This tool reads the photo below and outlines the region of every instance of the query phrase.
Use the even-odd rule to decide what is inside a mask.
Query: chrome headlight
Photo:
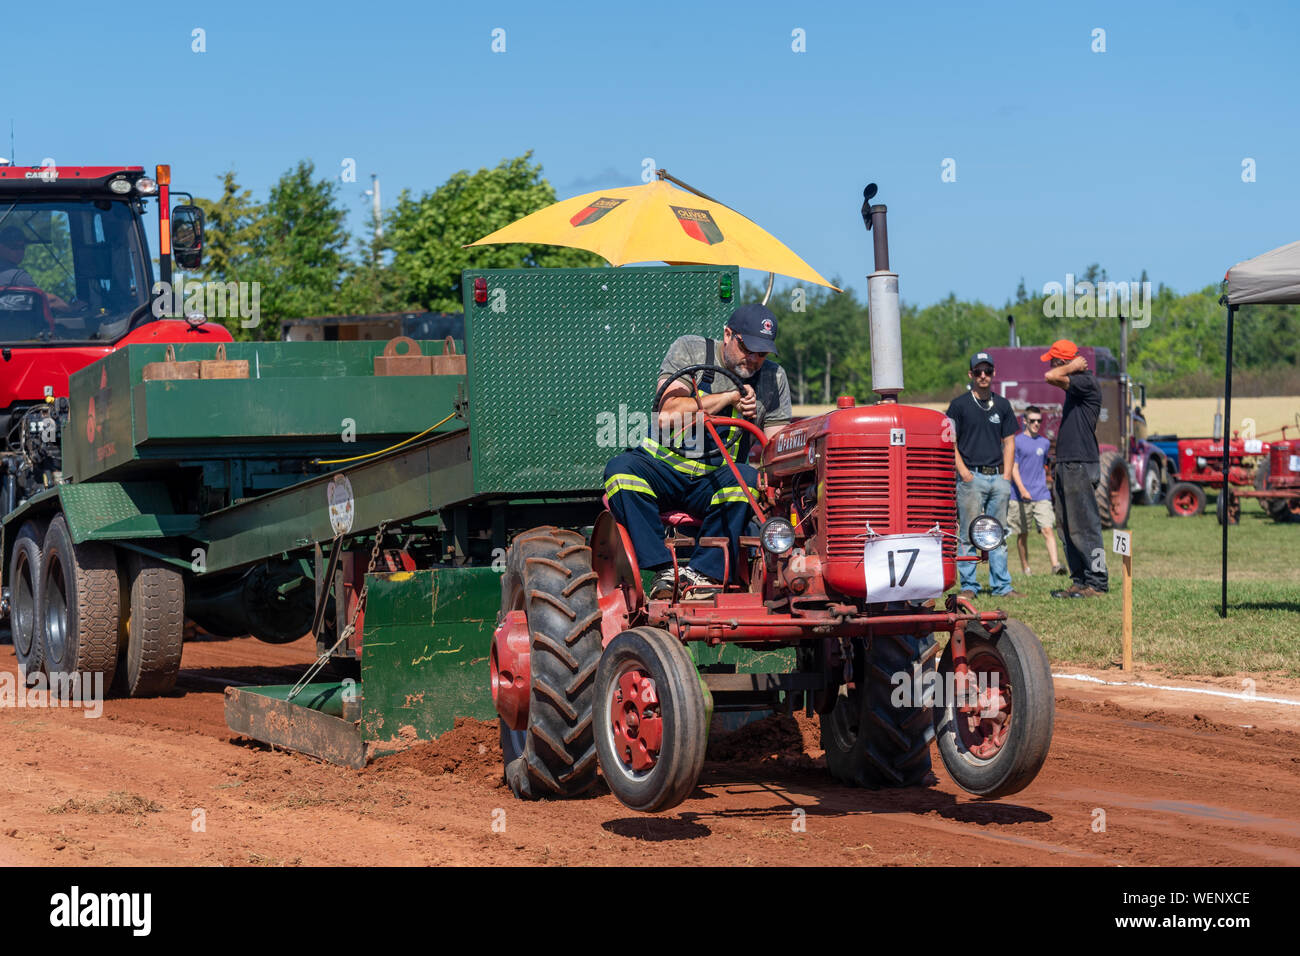
[[[1005,533],[1001,524],[994,517],[987,515],[980,515],[971,522],[968,531],[969,539],[976,548],[983,551],[993,551],[1002,545],[1005,539]]]
[[[118,178],[110,181],[108,185],[111,191],[118,194],[125,194],[130,192],[132,188],[132,183],[128,180],[124,178]]]
[[[760,538],[763,548],[774,555],[784,554],[792,548],[795,542],[795,530],[788,520],[778,517],[768,518],[760,530]]]
[[[135,188],[138,193],[145,195],[155,195],[158,191],[158,186],[156,181],[147,177],[142,177],[135,182]]]

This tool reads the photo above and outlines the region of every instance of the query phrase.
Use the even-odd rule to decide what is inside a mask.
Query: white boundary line
[[[1222,697],[1250,702],[1264,702],[1295,706],[1300,706],[1300,700],[1255,695],[1242,692],[1231,692],[1199,688],[1159,685],[1138,681],[1109,681],[1083,674],[1052,674],[1053,679],[1073,680],[1119,687],[1133,687],[1199,694]]]

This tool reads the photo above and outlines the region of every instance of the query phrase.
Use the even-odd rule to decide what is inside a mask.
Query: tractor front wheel
[[[629,809],[651,813],[670,809],[681,803],[695,787],[703,765],[708,733],[705,700],[696,668],[683,643],[664,630],[641,626],[618,634],[607,646],[597,669],[595,714],[596,742],[602,774],[611,791]]]
[[[591,566],[591,551],[581,533],[543,526],[517,536],[508,551],[502,585],[502,621],[513,611],[523,611],[530,647],[525,726],[511,731],[502,720],[502,743],[505,760],[505,778],[515,795],[522,799],[573,797],[591,788],[598,774],[592,727],[595,674],[601,655],[601,612],[597,602],[596,575]]]
[[[973,682],[966,687],[958,686],[950,641],[939,664],[944,693],[941,707],[934,708],[934,723],[940,755],[948,772],[959,786],[977,796],[992,798],[1013,794],[1031,784],[1048,755],[1054,726],[1054,689],[1047,656],[1033,630],[1018,620],[1009,618],[995,637],[977,625],[968,626],[965,640],[968,678]]]
[[[1169,515],[1175,517],[1189,517],[1199,515],[1205,510],[1206,502],[1206,495],[1204,489],[1199,485],[1188,482],[1179,482],[1174,484],[1168,493],[1166,504]]]
[[[902,787],[922,784],[931,771],[930,743],[934,734],[930,709],[934,688],[934,659],[938,650],[933,634],[917,635],[884,635],[875,637],[868,651],[856,639],[851,682],[840,686],[835,707],[821,719],[821,742],[831,776],[842,782],[867,788]]]

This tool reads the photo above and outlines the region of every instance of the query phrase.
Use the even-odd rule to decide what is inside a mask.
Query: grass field
[[[1170,518],[1163,506],[1133,507],[1130,522],[1133,552],[1133,637],[1135,662],[1173,674],[1224,676],[1239,674],[1300,678],[1300,524],[1277,524],[1263,514],[1256,502],[1244,502],[1240,524],[1229,530],[1228,619],[1219,618],[1221,531],[1212,509],[1197,518]],[[975,603],[982,609],[1000,606],[1030,624],[1040,636],[1054,666],[1074,663],[1090,667],[1118,665],[1121,658],[1121,560],[1111,552],[1111,532],[1103,532],[1110,578],[1110,595],[1099,599],[1067,600],[1050,598],[1050,591],[1069,584],[1069,578],[1048,575],[1049,563],[1041,536],[1032,534],[1028,545],[1033,576],[1022,576],[1013,539],[1007,552],[1014,585],[1026,598],[1002,602],[983,593]],[[981,587],[987,587],[987,567],[978,570]]]

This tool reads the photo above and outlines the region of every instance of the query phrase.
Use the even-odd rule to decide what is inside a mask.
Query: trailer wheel
[[[63,516],[59,514],[51,521],[45,536],[42,552],[42,581],[38,597],[38,619],[43,647],[43,668],[46,673],[64,675],[102,673],[105,688],[111,684],[116,673],[119,645],[120,596],[116,554],[111,546],[96,542],[74,544]]]
[[[1188,482],[1178,482],[1173,485],[1169,491],[1166,502],[1167,510],[1170,516],[1177,517],[1189,517],[1202,514],[1206,505],[1206,495],[1204,489],[1199,485]]]
[[[973,714],[960,713],[960,694],[944,694],[943,705],[934,709],[934,722],[940,755],[953,780],[970,793],[989,798],[1006,796],[1026,788],[1037,775],[1049,752],[1054,722],[1054,689],[1048,659],[1036,634],[1021,621],[1009,618],[995,638],[977,625],[966,628],[967,663],[979,690],[979,710]],[[951,642],[940,661],[941,687],[950,688],[954,677]]]
[[[1126,528],[1131,505],[1132,493],[1129,472],[1123,456],[1119,451],[1104,452],[1099,459],[1100,479],[1095,492],[1102,528]]]
[[[708,731],[705,702],[697,669],[682,642],[667,632],[648,626],[621,632],[606,647],[596,674],[595,733],[601,771],[610,790],[629,809],[651,813],[671,809],[685,800],[697,784],[705,756]]]
[[[43,646],[40,635],[38,611],[38,601],[42,575],[42,561],[41,544],[45,531],[42,521],[26,521],[20,528],[13,547],[7,580],[10,588],[10,624],[14,648],[20,674],[33,676],[41,671],[43,662]]]
[[[184,624],[184,580],[179,571],[154,559],[133,552],[128,555],[127,566],[129,601],[125,667],[120,673],[121,691],[130,697],[150,697],[167,693],[174,687],[182,656]]]
[[[511,610],[524,610],[530,637],[530,686],[527,728],[508,741],[503,724],[502,743],[506,759],[505,776],[514,794],[521,799],[577,796],[591,787],[597,778],[597,759],[592,726],[595,672],[601,656],[601,612],[597,602],[595,573],[591,570],[591,553],[582,534],[545,526],[518,535],[509,549],[503,581],[502,618]]]
[[[864,651],[860,641],[854,640],[853,683],[840,686],[838,699],[831,713],[821,718],[821,742],[831,776],[844,783],[870,788],[915,786],[925,781],[931,770],[930,742],[935,734],[929,706],[933,690],[934,660],[939,648],[932,634],[918,635],[885,635],[874,638],[870,651]]]

